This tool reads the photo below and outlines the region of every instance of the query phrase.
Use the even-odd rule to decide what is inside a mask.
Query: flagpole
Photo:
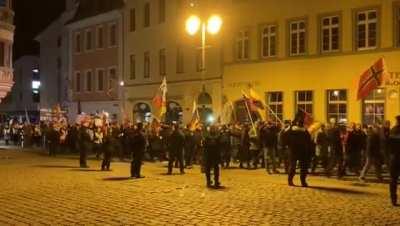
[[[252,118],[251,113],[249,107],[247,103],[247,98],[243,98],[245,99],[245,104],[248,115],[250,119],[251,125],[252,123],[253,130],[256,134],[256,130],[254,122]]]
[[[265,106],[270,112],[270,114],[271,112],[273,116],[283,125],[284,123],[278,116],[270,107],[271,106],[266,105]]]

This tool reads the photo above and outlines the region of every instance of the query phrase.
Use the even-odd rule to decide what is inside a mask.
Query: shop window
[[[334,118],[336,122],[345,123],[347,122],[347,91],[345,90],[328,90],[327,93],[327,120],[330,121],[330,119]]]
[[[375,124],[381,124],[384,122],[385,118],[385,90],[383,89],[376,89],[365,99],[363,101],[363,108],[362,106],[363,114],[363,123],[368,125]]]

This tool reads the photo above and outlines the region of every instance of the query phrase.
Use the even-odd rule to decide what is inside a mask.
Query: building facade
[[[123,1],[93,0],[81,0],[74,18],[69,22],[67,26],[69,37],[69,73],[72,90],[71,101],[68,111],[71,119],[74,119],[77,113],[84,112],[90,114],[105,111],[111,114],[112,119],[120,118],[121,108],[121,104],[120,93],[121,95],[120,83],[122,76],[122,59],[123,55],[122,22],[121,10],[123,6]]]
[[[274,113],[269,112],[270,118],[293,119],[296,113],[300,109],[312,114],[316,121],[326,122],[333,118],[340,122],[381,123],[386,120],[394,121],[394,117],[400,112],[399,86],[400,72],[400,1],[392,0],[346,0],[330,1],[308,0],[254,0],[248,1],[232,0],[224,40],[224,67],[223,94],[237,106],[236,112],[237,118],[244,114],[240,105],[241,91],[251,87],[264,97],[267,104]],[[358,101],[357,96],[358,81],[361,75],[378,60],[383,57],[385,59],[390,78],[364,100]]]
[[[27,112],[33,118],[39,119],[40,92],[38,88],[40,79],[39,62],[39,57],[35,56],[31,56],[23,56],[16,60],[14,64],[14,84],[11,91],[3,101],[0,105],[0,111],[10,116],[19,116],[25,118]]]
[[[54,21],[39,34],[35,39],[40,45],[40,58],[41,86],[40,93],[41,95],[40,108],[45,109],[52,109],[55,105],[60,104],[63,110],[67,110],[71,99],[69,71],[69,36],[65,24],[73,18],[76,12],[77,6],[77,0],[66,0],[65,11]]]
[[[14,12],[12,8],[12,0],[2,0],[0,3],[0,101],[4,98],[11,89],[13,85],[13,73],[12,64],[13,66],[12,59],[13,59],[12,54],[12,49],[13,45],[14,35],[15,26],[13,25],[14,21]]]
[[[152,106],[152,100],[165,76],[168,84],[166,121],[181,121],[185,123],[191,120],[193,102],[197,101],[200,113],[204,118],[208,114],[220,112],[222,97],[222,53],[219,48],[221,40],[219,35],[212,36],[207,34],[206,47],[206,59],[203,64],[201,53],[201,33],[191,36],[185,32],[185,22],[189,15],[196,10],[190,9],[195,6],[192,1],[167,0],[140,0],[136,1],[126,1],[124,13],[124,79],[125,83],[124,96],[124,107],[126,115],[135,121],[141,121],[150,120],[151,116],[159,118],[158,110]]]

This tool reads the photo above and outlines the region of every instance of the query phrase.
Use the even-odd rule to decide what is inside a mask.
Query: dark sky
[[[15,19],[16,31],[15,35],[14,52],[14,58],[17,59],[21,56],[25,55],[34,54],[39,54],[39,47],[38,43],[33,40],[37,34],[41,32],[45,28],[55,19],[57,18],[64,9],[64,0],[14,0]]]

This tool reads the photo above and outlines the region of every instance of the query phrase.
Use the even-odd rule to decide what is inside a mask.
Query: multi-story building
[[[109,112],[113,119],[119,118],[121,110],[120,95],[120,83],[123,71],[122,62],[123,55],[122,22],[121,10],[123,6],[123,0],[81,0],[74,17],[69,21],[67,26],[69,37],[69,59],[68,70],[70,78],[72,90],[72,100],[68,110],[69,116],[73,119],[77,113],[84,112],[90,114],[103,111]]]
[[[400,0],[343,0],[331,1],[309,0],[255,0],[243,1],[237,0],[232,2],[226,34],[224,38],[224,93],[231,101],[235,101],[238,116],[245,114],[241,109],[241,90],[248,90],[249,86],[265,96],[266,103],[273,111],[280,119],[292,119],[298,110],[302,109],[313,115],[316,120],[325,122],[333,118],[343,122],[380,123],[385,120],[392,120],[399,113],[400,105],[399,93],[400,69]],[[389,80],[363,100],[357,101],[357,88],[360,75],[382,57],[384,57],[390,76]]]
[[[11,91],[3,101],[0,105],[1,112],[6,114],[9,116],[20,116],[20,118],[25,118],[27,112],[32,119],[39,120],[39,114],[40,92],[39,88],[40,86],[40,80],[39,59],[37,56],[33,56],[27,55],[28,56],[23,56],[16,60],[14,64],[14,84]]]
[[[125,89],[124,94],[125,112],[136,121],[150,120],[150,116],[159,117],[158,112],[152,105],[152,100],[165,76],[168,84],[166,120],[188,122],[191,117],[193,102],[197,101],[202,119],[212,112],[218,113],[221,107],[222,97],[222,61],[220,47],[221,35],[207,35],[206,44],[206,61],[202,61],[201,36],[200,32],[195,36],[188,35],[185,30],[185,22],[189,15],[194,12],[206,1],[152,0],[140,0],[136,1],[126,1],[124,13],[124,73]],[[208,8],[200,15],[206,19],[214,12]]]
[[[12,9],[12,0],[1,0],[0,3],[0,101],[4,98],[11,89],[13,84],[12,53],[12,49],[14,37],[14,33],[15,27],[13,24],[14,18],[14,13]]]
[[[34,39],[40,43],[40,60],[41,82],[41,98],[40,107],[44,109],[50,109],[59,104],[65,110],[67,110],[70,102],[70,82],[68,70],[69,60],[69,37],[67,29],[65,28],[65,24],[72,19],[76,12],[77,6],[77,0],[66,0],[65,11]]]

